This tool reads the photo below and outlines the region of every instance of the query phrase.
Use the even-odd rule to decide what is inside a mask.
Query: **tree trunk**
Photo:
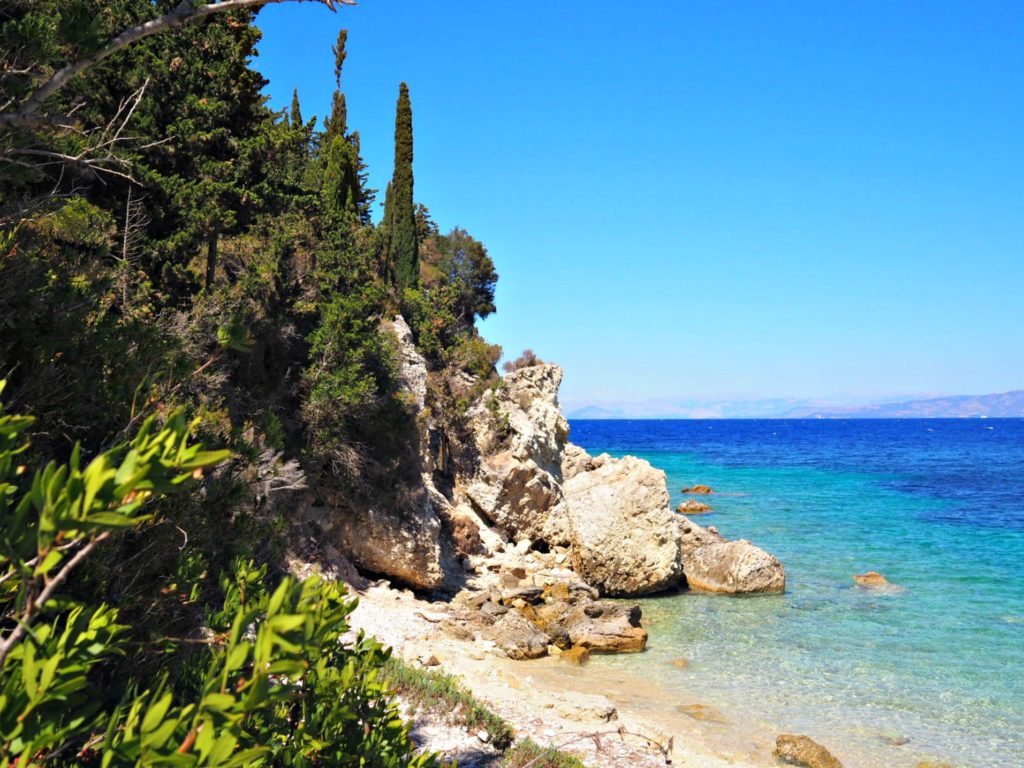
[[[205,287],[209,292],[212,288],[215,278],[218,257],[217,253],[219,234],[215,231],[208,236],[207,245],[206,273],[205,280]]]

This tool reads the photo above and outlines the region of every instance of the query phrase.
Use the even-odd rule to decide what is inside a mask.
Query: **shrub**
[[[501,763],[502,768],[585,768],[584,764],[575,757],[551,747],[542,747],[527,737],[516,743],[514,747],[506,752]]]
[[[472,695],[456,678],[444,673],[414,668],[396,658],[390,658],[384,667],[384,677],[391,688],[402,696],[415,708],[437,715],[444,715],[449,722],[461,725],[472,731],[483,729],[487,731],[494,746],[500,750],[508,749],[515,735],[512,728],[504,719],[492,712],[479,702]]]
[[[504,372],[510,373],[524,368],[536,366],[545,364],[531,349],[525,349],[517,359],[506,362],[503,367]]]
[[[481,336],[471,335],[463,338],[453,350],[453,363],[457,368],[485,381],[495,374],[495,367],[501,356],[501,346],[487,343]]]

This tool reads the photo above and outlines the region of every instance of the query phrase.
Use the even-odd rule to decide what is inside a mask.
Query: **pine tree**
[[[395,285],[400,293],[407,288],[415,288],[418,284],[419,266],[414,199],[412,114],[407,84],[402,82],[396,112],[395,141],[395,160],[394,171],[389,195],[391,219],[388,236],[388,261],[393,266]]]

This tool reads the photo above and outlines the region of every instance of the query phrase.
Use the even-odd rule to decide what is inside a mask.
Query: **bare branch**
[[[74,569],[102,542],[111,536],[109,532],[104,532],[92,540],[63,565],[60,570],[46,586],[36,599],[29,602],[20,621],[7,637],[0,644],[0,669],[11,651],[24,635],[35,616],[45,605]]]
[[[258,8],[269,4],[283,2],[317,2],[325,5],[332,11],[339,5],[355,5],[354,0],[222,0],[201,4],[194,0],[182,0],[175,9],[164,15],[130,28],[108,42],[102,49],[91,55],[70,63],[56,72],[31,95],[17,110],[0,112],[0,125],[35,128],[46,126],[48,121],[36,119],[36,114],[45,101],[60,90],[71,80],[92,66],[113,54],[140,40],[216,13],[249,8]]]

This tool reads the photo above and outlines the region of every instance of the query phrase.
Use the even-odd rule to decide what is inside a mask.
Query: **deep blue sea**
[[[674,506],[683,498],[680,488],[698,483],[711,485],[713,513],[693,518],[702,525],[715,525],[727,538],[747,538],[775,554],[787,567],[787,592],[784,596],[741,598],[684,594],[641,601],[651,634],[649,651],[641,657],[609,657],[598,662],[619,669],[651,670],[651,659],[688,658],[688,668],[657,667],[664,686],[697,695],[734,719],[746,718],[767,728],[810,734],[849,759],[848,768],[915,766],[920,759],[943,760],[965,768],[1024,767],[1024,419],[973,420],[847,420],[572,421],[570,439],[592,453],[636,454],[666,472]],[[902,589],[887,593],[853,586],[853,574],[876,569]]]

